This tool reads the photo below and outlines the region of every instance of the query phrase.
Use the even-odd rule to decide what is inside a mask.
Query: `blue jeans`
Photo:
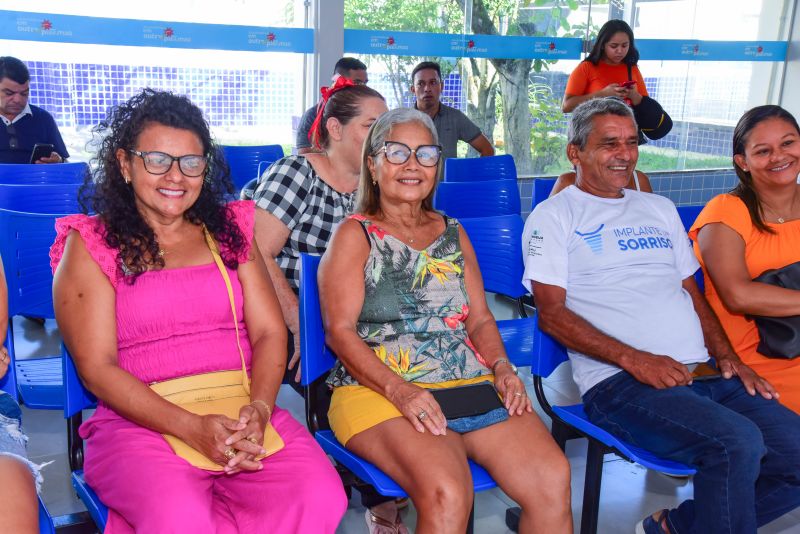
[[[672,534],[756,533],[757,527],[768,523],[800,505],[800,416],[776,402],[748,394],[738,378],[726,379],[721,378],[660,390],[641,383],[626,372],[621,372],[595,385],[583,397],[585,408],[591,421],[619,438],[649,450],[660,456],[694,466],[697,470],[694,480],[694,499],[685,501],[667,514],[668,525]]]

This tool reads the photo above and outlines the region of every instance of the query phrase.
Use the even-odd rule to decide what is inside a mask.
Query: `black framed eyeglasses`
[[[142,158],[145,170],[151,174],[158,175],[166,174],[172,166],[173,162],[177,161],[181,172],[188,177],[198,177],[204,174],[208,163],[207,157],[203,155],[185,155],[177,157],[161,152],[157,151],[144,152],[130,149],[129,152]]]
[[[440,145],[420,145],[414,149],[403,143],[390,141],[385,141],[381,151],[383,151],[387,160],[391,163],[396,164],[402,164],[408,161],[413,152],[419,164],[425,167],[433,167],[437,165],[441,156],[442,148]]]
[[[9,149],[17,149],[19,145],[16,129],[14,123],[10,123],[6,125],[7,133],[9,137]]]

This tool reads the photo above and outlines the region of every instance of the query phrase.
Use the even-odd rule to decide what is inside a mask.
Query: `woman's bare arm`
[[[780,317],[796,315],[800,314],[800,291],[792,290],[757,282],[753,282],[745,262],[745,242],[739,234],[723,223],[713,223],[703,226],[699,231],[697,240],[706,269],[716,290],[724,306],[733,313]]]

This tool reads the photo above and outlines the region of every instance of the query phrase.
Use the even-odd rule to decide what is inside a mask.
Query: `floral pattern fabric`
[[[365,298],[357,326],[358,333],[379,359],[398,375],[410,382],[436,383],[491,374],[468,338],[465,323],[469,313],[469,304],[464,279],[464,261],[459,241],[458,222],[454,219],[446,219],[446,230],[425,250],[415,250],[385,231],[362,215],[352,215],[363,227],[370,244],[370,252],[364,270]],[[328,380],[332,387],[359,384],[338,361]]]

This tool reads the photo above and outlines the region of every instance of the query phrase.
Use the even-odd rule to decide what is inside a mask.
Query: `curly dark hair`
[[[162,269],[165,264],[159,253],[159,245],[153,229],[146,223],[136,206],[133,188],[125,182],[116,151],[135,149],[140,134],[152,123],[190,131],[198,136],[208,163],[198,200],[184,213],[184,218],[195,225],[204,224],[220,245],[223,262],[231,269],[238,267],[238,257],[247,245],[245,237],[234,221],[233,214],[226,206],[226,195],[233,195],[234,189],[222,151],[212,139],[208,125],[200,109],[186,97],[167,92],[146,88],[126,102],[110,108],[106,118],[92,130],[100,145],[93,163],[94,171],[88,174],[80,193],[80,202],[84,213],[96,212],[105,225],[105,241],[108,246],[119,251],[119,257],[129,276],[125,280],[132,285],[139,275],[150,269]]]

